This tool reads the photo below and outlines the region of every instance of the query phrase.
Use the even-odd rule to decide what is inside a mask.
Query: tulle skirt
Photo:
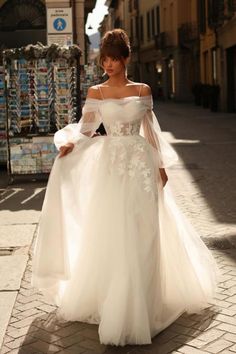
[[[100,136],[93,138],[81,138],[71,153],[61,159],[57,157],[50,175],[42,211],[34,254],[32,284],[41,289],[50,300],[57,304],[59,316],[68,321],[80,321],[99,324],[98,330],[101,343],[117,345],[151,343],[151,338],[168,326],[184,312],[194,313],[208,307],[214,296],[217,282],[217,269],[213,257],[199,236],[177,208],[168,185],[163,190],[159,172],[159,161],[155,150],[142,136],[125,136],[121,137]]]

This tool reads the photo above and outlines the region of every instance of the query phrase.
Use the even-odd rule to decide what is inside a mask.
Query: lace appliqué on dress
[[[130,139],[126,142],[121,138],[112,139],[109,146],[110,152],[111,171],[117,171],[120,177],[125,176],[129,176],[129,178],[137,177],[139,174],[142,179],[142,183],[145,191],[150,193],[153,189],[153,180],[151,170],[146,163],[147,157],[148,152],[146,151],[147,147],[140,139]]]
[[[105,125],[106,130],[108,135],[115,136],[122,136],[133,135],[137,135],[139,134],[140,126],[140,121],[138,120],[139,121],[125,123],[118,121],[111,125],[107,126]]]

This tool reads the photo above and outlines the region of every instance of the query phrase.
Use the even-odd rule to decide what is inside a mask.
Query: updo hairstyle
[[[128,58],[131,52],[129,39],[128,36],[124,30],[120,29],[113,29],[115,30],[108,31],[106,32],[101,41],[100,52],[100,64],[102,67],[104,61],[106,57],[110,57],[114,59],[120,60]]]

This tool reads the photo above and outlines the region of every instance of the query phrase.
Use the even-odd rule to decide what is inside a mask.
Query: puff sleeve
[[[54,143],[59,151],[60,147],[68,143],[76,144],[79,140],[87,137],[91,137],[97,129],[101,123],[101,118],[99,112],[99,100],[95,99],[87,98],[82,110],[82,116],[79,122],[70,124],[59,130],[54,134]]]
[[[164,168],[168,167],[173,164],[178,160],[178,155],[172,147],[167,141],[164,137],[159,124],[156,116],[153,110],[153,102],[151,96],[146,102],[147,108],[142,121],[141,125],[140,134],[158,151],[156,151],[158,159],[158,163],[160,168]]]

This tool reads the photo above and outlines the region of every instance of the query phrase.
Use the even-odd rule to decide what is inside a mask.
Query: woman
[[[175,152],[163,138],[155,116],[152,110],[152,100],[150,88],[146,85],[127,80],[126,69],[130,56],[130,46],[126,33],[119,28],[106,33],[101,44],[101,64],[109,78],[105,83],[90,88],[83,110],[83,116],[79,124],[70,124],[55,134],[55,143],[60,152],[56,159],[49,179],[42,211],[33,265],[33,284],[47,294],[59,306],[59,316],[68,321],[80,321],[99,324],[99,335],[101,343],[117,345],[151,343],[151,338],[175,321],[183,312],[194,313],[208,306],[208,301],[212,301],[216,287],[216,266],[213,258],[200,238],[178,210],[166,185],[168,179],[165,168],[176,161],[177,157]],[[101,121],[104,125],[107,136],[93,136]]]

